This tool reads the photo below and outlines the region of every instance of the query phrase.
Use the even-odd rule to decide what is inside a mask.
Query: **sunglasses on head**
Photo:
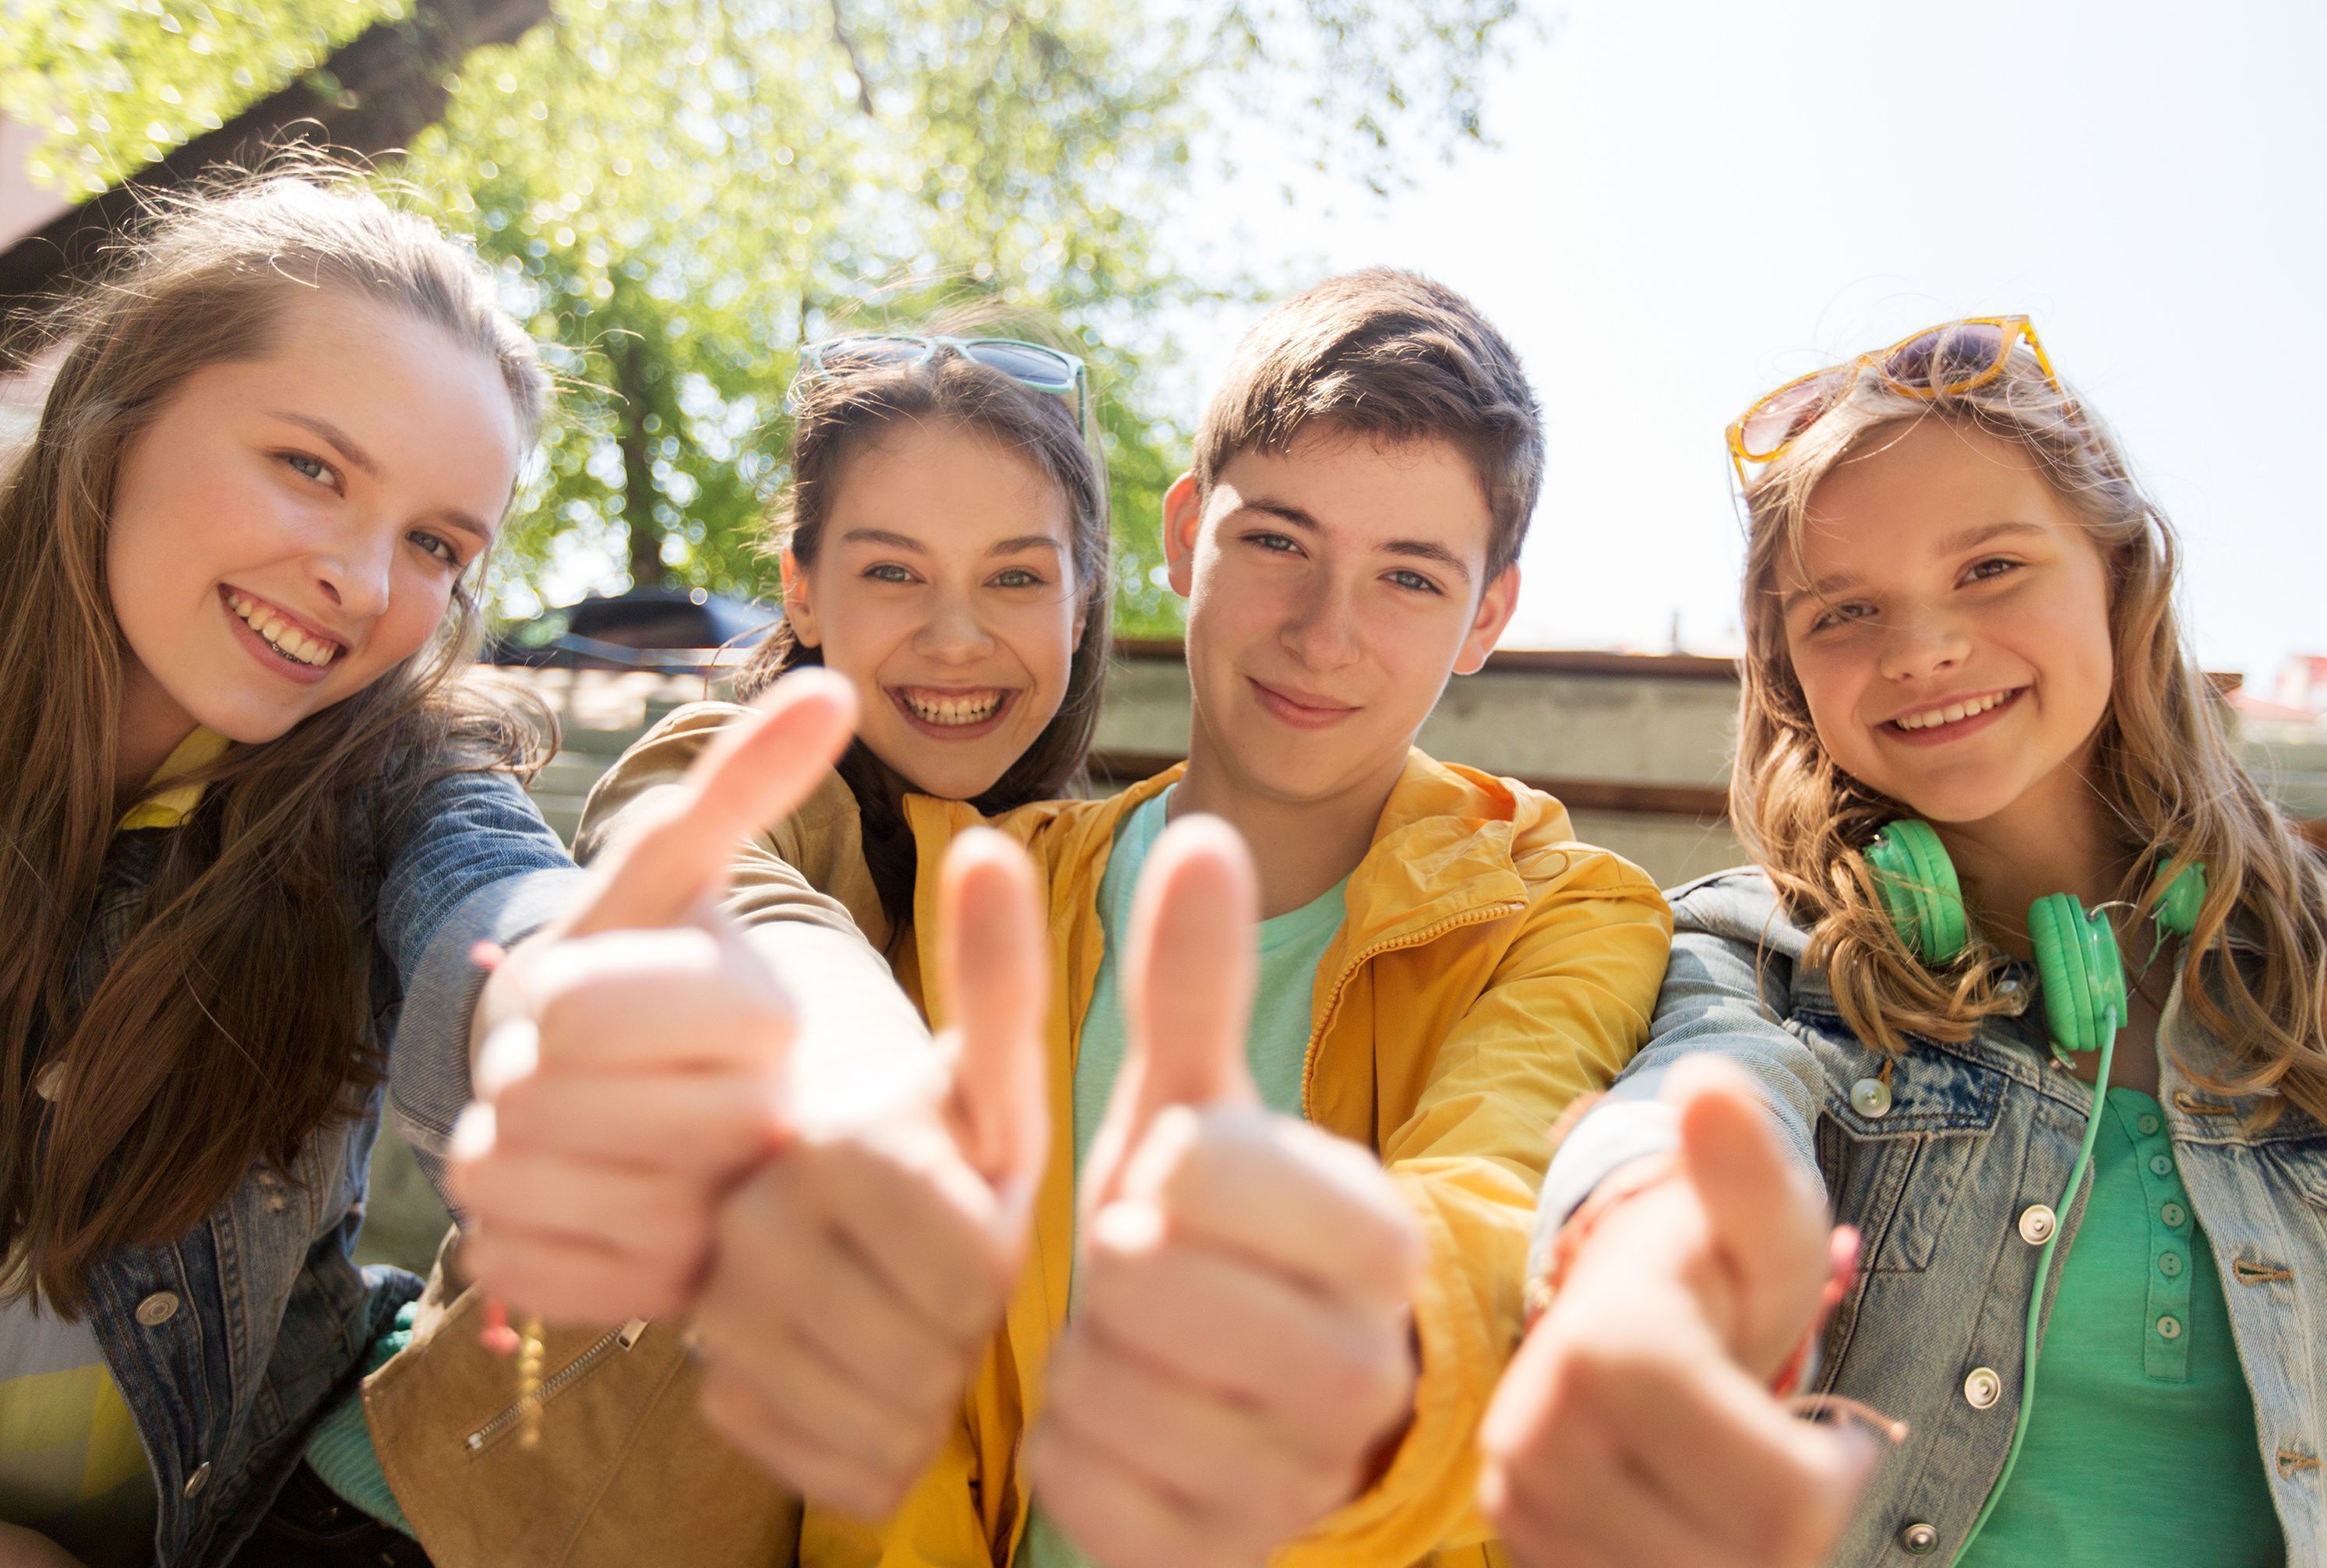
[[[1045,345],[1015,339],[899,334],[857,334],[820,341],[803,347],[788,406],[797,411],[797,389],[807,382],[863,366],[926,365],[942,350],[1001,373],[1028,387],[1070,400],[1079,429],[1087,425],[1087,370],[1081,359]]]
[[[1757,399],[1726,431],[1727,444],[1741,483],[1745,481],[1745,463],[1771,463],[1818,420],[1845,400],[1862,376],[1871,374],[1903,396],[1928,400],[1965,394],[2001,377],[2015,351],[2024,347],[2055,391],[2067,396],[2027,316],[1972,317],[1927,328],[1888,347],[1790,381]]]

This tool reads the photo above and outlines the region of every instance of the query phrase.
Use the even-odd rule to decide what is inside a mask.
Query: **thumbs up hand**
[[[727,1202],[719,1225],[716,1261],[696,1311],[696,1328],[706,1364],[703,1406],[709,1420],[766,1469],[812,1500],[869,1518],[887,1514],[934,1456],[949,1430],[972,1366],[999,1320],[1023,1259],[1034,1199],[1049,1153],[1045,1022],[1049,992],[1047,937],[1032,866],[1015,845],[987,830],[971,830],[953,844],[940,888],[939,968],[958,1016],[939,1041],[942,1064],[916,1101],[865,1107],[837,1081],[828,1094],[802,1089],[797,1137]]]
[[[842,677],[810,669],[781,680],[750,715],[724,728],[659,814],[648,810],[601,861],[581,901],[553,927],[518,947],[491,976],[477,1010],[484,1038],[473,1071],[475,1099],[453,1130],[449,1176],[463,1217],[463,1265],[481,1285],[519,1308],[565,1322],[610,1322],[676,1311],[691,1295],[706,1265],[716,1199],[771,1151],[779,1134],[795,1007],[764,956],[717,907],[736,849],[808,796],[846,744],[855,712],[852,690]]]
[[[1124,974],[1130,1050],[1082,1177],[1081,1263],[1073,1318],[1050,1364],[1047,1405],[1028,1445],[1027,1463],[1042,1506],[1081,1549],[1108,1568],[1251,1568],[1280,1543],[1356,1495],[1409,1419],[1416,1377],[1409,1302],[1424,1254],[1417,1225],[1370,1152],[1262,1106],[1246,1065],[1246,1034],[1255,982],[1257,891],[1249,854],[1226,823],[1200,816],[1173,825],[1158,843],[1141,879]]]
[[[1516,1561],[1531,1568],[1580,1562],[1655,1568],[1680,1563],[1746,1563],[1804,1568],[1825,1562],[1883,1446],[1872,1428],[1820,1426],[1792,1418],[1768,1386],[1826,1308],[1837,1299],[1855,1259],[1855,1236],[1830,1232],[1822,1190],[1783,1148],[1750,1082],[1726,1064],[1709,1059],[1681,1064],[1664,1091],[1679,1110],[1680,1151],[1668,1174],[1629,1167],[1603,1187],[1611,1200],[1576,1241],[1550,1302],[1513,1359],[1483,1424],[1481,1498]]]

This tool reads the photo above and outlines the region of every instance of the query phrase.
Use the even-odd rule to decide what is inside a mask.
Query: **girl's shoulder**
[[[1746,864],[1709,874],[1665,891],[1672,910],[1677,940],[1685,936],[1708,937],[1740,943],[1799,963],[1807,948],[1809,935],[1790,914],[1767,874],[1757,865]]]

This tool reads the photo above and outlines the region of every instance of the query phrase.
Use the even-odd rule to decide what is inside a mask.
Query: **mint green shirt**
[[[2158,1101],[2136,1090],[2110,1088],[2093,1158],[2090,1195],[2061,1276],[2040,1351],[2034,1406],[2021,1456],[1993,1516],[1958,1568],[2120,1568],[2128,1564],[2205,1564],[2207,1568],[2277,1568],[2285,1552],[2261,1460],[2252,1399],[2238,1362],[2214,1256],[2189,1204]]]
[[[1273,1112],[1303,1115],[1302,1089],[1313,1023],[1312,1003],[1317,968],[1345,918],[1347,877],[1307,905],[1260,923],[1258,983],[1247,1040],[1248,1059],[1263,1101]],[[1073,1091],[1075,1160],[1079,1174],[1101,1123],[1128,1046],[1118,955],[1127,941],[1138,876],[1165,825],[1173,786],[1135,809],[1119,825],[1097,903],[1103,931],[1102,962],[1078,1041]],[[1051,1522],[1037,1498],[1032,1508],[1014,1568],[1089,1568],[1089,1563]]]

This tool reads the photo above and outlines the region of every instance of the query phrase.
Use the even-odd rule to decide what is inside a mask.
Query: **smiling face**
[[[923,793],[965,800],[986,792],[1030,749],[1060,710],[1085,613],[1072,563],[1070,518],[1066,499],[1041,469],[975,427],[952,420],[929,420],[896,425],[865,437],[841,459],[812,564],[784,556],[786,614],[803,645],[819,649],[825,664],[851,679],[860,699],[860,736],[874,754]]]
[[[1383,444],[1322,425],[1302,433],[1285,452],[1239,452],[1222,465],[1207,497],[1184,477],[1166,498],[1165,540],[1172,585],[1190,600],[1186,649],[1196,713],[1191,769],[1219,769],[1233,787],[1283,805],[1387,792],[1405,765],[1407,750],[1453,672],[1472,673],[1483,663],[1516,605],[1517,567],[1484,581],[1491,516],[1473,465],[1453,443],[1434,440]]]
[[[1980,431],[1928,418],[1898,432],[1875,434],[1864,453],[1836,466],[1811,492],[1799,565],[1786,567],[1780,583],[1786,643],[1822,745],[1845,772],[1938,824],[1976,824],[2023,804],[2083,789],[2083,766],[2108,705],[2114,670],[2106,562],[2090,536],[2023,449]]]
[[[116,615],[126,645],[122,757],[154,763],[198,723],[247,744],[266,742],[375,681],[419,651],[443,622],[457,578],[488,545],[510,496],[521,450],[518,416],[496,364],[435,327],[361,298],[330,290],[294,294],[275,321],[275,346],[264,359],[213,364],[193,372],[124,453],[108,527],[107,570]]]

